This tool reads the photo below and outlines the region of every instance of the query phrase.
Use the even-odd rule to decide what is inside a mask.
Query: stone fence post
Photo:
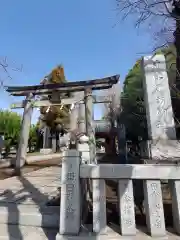
[[[88,179],[80,179],[81,187],[81,221],[81,225],[84,226],[88,215],[89,203],[89,200],[92,199],[92,196],[90,196],[90,180]],[[81,156],[81,164],[89,164],[90,162],[90,153],[89,146],[88,141],[89,143],[89,137],[85,135],[84,135],[79,138],[79,139],[77,147],[79,152],[80,152]]]
[[[80,180],[79,176],[80,162],[80,155],[79,151],[75,150],[68,150],[63,153],[62,168],[61,185],[62,183],[61,189],[60,210],[60,223],[59,232],[56,238],[57,239],[61,239],[62,234],[63,235],[78,235],[80,230],[81,220],[81,208],[80,204],[81,200],[80,193]]]

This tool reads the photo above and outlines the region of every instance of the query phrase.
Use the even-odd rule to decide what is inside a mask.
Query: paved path
[[[36,227],[32,227],[22,226],[19,227],[20,233],[17,234],[16,226],[11,226],[12,231],[14,228],[13,234],[7,235],[8,230],[7,226],[1,226],[0,224],[0,234],[1,232],[0,240],[52,240],[56,240],[57,230],[58,229],[44,229]],[[118,234],[111,229],[108,229],[107,235],[96,236],[92,234],[87,234],[86,232],[82,233],[78,236],[71,236],[73,237],[66,236],[63,238],[58,238],[61,240],[179,240],[180,238],[169,232],[167,233],[167,237],[157,238],[150,238],[152,237],[146,235],[143,231],[137,231],[137,233],[136,237],[123,237]]]
[[[59,224],[59,207],[47,207],[46,203],[50,197],[57,195],[57,189],[60,185],[61,167],[59,166],[54,166],[45,168],[32,172],[27,173],[20,177],[13,177],[2,180],[0,180],[0,239],[19,239],[26,239],[26,237],[34,233],[34,231],[42,237],[38,238],[42,240],[43,233],[45,237],[43,239],[53,239],[49,236],[54,236],[54,232],[57,232]],[[41,228],[41,226],[56,227],[56,230],[50,230],[46,231]],[[33,240],[33,234],[32,237]]]
[[[49,196],[55,194],[60,183],[61,167],[56,166],[54,167],[49,167],[32,172],[26,173],[24,176],[20,177],[15,176],[4,180],[0,180],[0,204],[1,206],[3,202],[15,202],[15,203],[19,202],[19,204],[26,204],[43,205]]]

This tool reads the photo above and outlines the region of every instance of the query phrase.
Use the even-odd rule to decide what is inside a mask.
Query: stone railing
[[[133,192],[133,185],[132,180],[135,179],[142,180],[144,184],[144,202],[146,218],[146,223],[148,231],[152,237],[166,237],[166,231],[164,213],[161,186],[161,179],[168,180],[172,195],[172,208],[174,223],[174,228],[177,234],[180,234],[180,167],[171,165],[138,165],[102,164],[98,165],[86,164],[81,164],[81,155],[79,151],[75,150],[69,150],[64,153],[64,157],[62,165],[61,191],[60,214],[60,224],[58,236],[68,235],[70,236],[79,235],[82,225],[81,218],[82,220],[81,197],[81,179],[92,179],[93,221],[93,231],[95,234],[106,235],[107,218],[106,217],[106,196],[105,179],[115,179],[118,181],[119,205],[120,231],[122,236],[136,236],[135,208]]]

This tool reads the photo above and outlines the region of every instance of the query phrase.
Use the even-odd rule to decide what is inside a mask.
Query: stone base
[[[151,140],[147,141],[145,145],[146,145],[145,153],[145,155],[141,157],[147,158],[148,159],[144,161],[147,163],[155,164],[156,163],[167,164],[172,163],[174,164],[175,162],[180,163],[180,141],[176,140]]]
[[[59,233],[57,233],[56,238],[56,240],[89,240],[109,240],[114,239],[112,240],[119,239],[120,236],[119,233],[115,232],[115,231],[108,227],[106,227],[107,233],[108,234],[96,234],[92,232],[89,228],[93,228],[89,226],[88,226],[84,225],[86,226],[81,227],[80,231],[78,235],[62,235]]]
[[[151,157],[152,159],[156,159],[159,161],[168,161],[173,162],[177,161],[180,162],[180,142],[176,140],[161,140],[157,141],[152,141],[150,144],[151,153]]]
[[[56,240],[119,240],[148,240],[152,239],[157,240],[174,240],[178,239],[178,236],[176,234],[172,234],[168,231],[167,230],[167,235],[163,237],[151,237],[147,234],[146,233],[147,230],[145,228],[139,229],[137,229],[136,234],[133,236],[123,236],[119,233],[119,229],[118,229],[115,227],[112,229],[108,227],[107,228],[107,234],[103,235],[97,235],[91,232],[82,230],[79,234],[78,236],[68,235],[60,235],[59,232],[56,236]],[[171,230],[172,232],[172,229]]]
[[[77,236],[62,235],[58,234],[56,236],[56,240],[112,240],[119,239],[120,236],[119,235],[115,236],[106,236],[102,235],[96,236],[94,234],[94,236],[90,234],[85,234]],[[113,237],[118,237],[116,238]]]
[[[45,154],[51,154],[52,153],[52,149],[50,148],[42,148],[41,150],[40,148],[40,153],[43,154],[47,155]]]

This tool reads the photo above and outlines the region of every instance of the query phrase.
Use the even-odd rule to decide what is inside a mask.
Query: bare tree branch
[[[23,66],[17,67],[15,63],[14,62],[10,64],[10,63],[7,58],[8,57],[0,57],[0,88],[4,88],[4,83],[8,80],[6,79],[12,80],[12,71],[17,72],[22,72]]]
[[[154,47],[153,45],[153,50],[162,47],[166,46],[171,43],[174,42],[174,38],[173,33],[175,31],[176,27],[175,20],[180,17],[178,16],[180,15],[175,14],[173,10],[173,1],[171,0],[116,0],[117,7],[117,11],[120,16],[121,14],[121,20],[125,20],[128,16],[132,16],[134,20],[134,24],[137,29],[141,26],[145,26],[145,27],[152,36],[155,42]]]

